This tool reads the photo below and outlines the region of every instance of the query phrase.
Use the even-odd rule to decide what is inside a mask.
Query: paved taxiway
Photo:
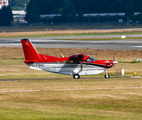
[[[122,37],[119,35],[108,35],[106,36],[76,36],[58,37],[44,37],[30,38],[35,47],[48,48],[82,48],[87,49],[85,48],[96,49],[118,49],[135,50],[142,50],[142,40],[138,39],[129,39],[111,40],[93,41],[88,41],[90,40],[85,41],[81,40],[80,41],[72,40],[66,40],[66,39],[83,38],[109,38]],[[0,38],[0,47],[4,46],[9,47],[21,47],[21,44],[20,39],[22,38]],[[142,37],[142,35],[128,35],[127,38],[132,37]]]

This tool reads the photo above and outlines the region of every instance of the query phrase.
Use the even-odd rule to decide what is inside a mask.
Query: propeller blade
[[[115,61],[115,55],[113,55],[113,61]]]
[[[115,69],[115,65],[119,63],[115,60],[115,55],[113,55],[113,64]]]

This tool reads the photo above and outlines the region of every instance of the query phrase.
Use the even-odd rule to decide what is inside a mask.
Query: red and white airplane
[[[99,74],[103,72],[105,72],[105,78],[110,78],[110,76],[106,71],[107,69],[112,67],[113,65],[118,63],[117,61],[107,60],[97,60],[94,58],[93,57],[82,54],[83,53],[74,54],[68,57],[58,57],[46,55],[40,54],[38,53],[32,44],[29,39],[22,39],[21,41],[23,49],[23,50],[25,57],[25,61],[24,61],[31,69],[47,71],[47,72],[60,73],[58,74],[72,75],[74,79],[79,79],[80,77],[80,75],[90,75]]]

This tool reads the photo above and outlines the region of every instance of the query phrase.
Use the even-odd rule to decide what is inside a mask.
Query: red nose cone
[[[111,60],[107,60],[106,63],[107,66],[112,67],[113,65],[113,61]]]
[[[113,61],[111,60],[98,60],[93,63],[96,64],[97,64],[105,68],[111,68],[113,65]]]

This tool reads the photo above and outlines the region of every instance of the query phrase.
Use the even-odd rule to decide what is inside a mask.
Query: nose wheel
[[[79,79],[80,77],[80,75],[76,74],[74,74],[73,77],[75,79]]]
[[[110,78],[110,75],[106,73],[104,77],[107,79]]]

